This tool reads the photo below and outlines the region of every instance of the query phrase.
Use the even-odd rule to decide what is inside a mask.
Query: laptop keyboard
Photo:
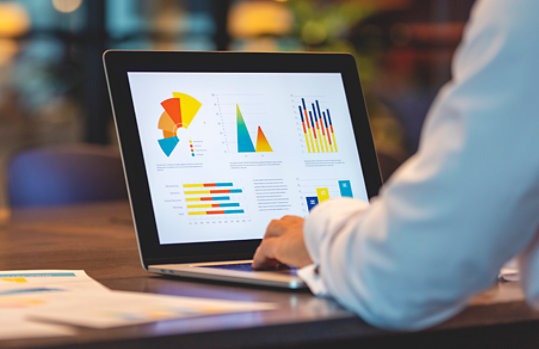
[[[253,269],[251,263],[240,263],[236,264],[230,264],[212,265],[204,266],[202,267],[211,268],[224,269],[228,270],[245,271],[253,271]],[[290,275],[297,275],[297,269],[292,267],[285,267],[281,269],[275,269],[267,270],[265,271],[277,272]]]

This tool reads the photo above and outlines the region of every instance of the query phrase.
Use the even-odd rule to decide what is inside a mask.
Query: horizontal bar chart
[[[239,202],[232,202],[240,199],[243,190],[234,186],[234,182],[211,182],[209,183],[188,183],[183,185],[187,211],[187,215],[194,216],[219,215],[241,214],[245,213]],[[229,195],[217,195],[219,194],[231,194]]]
[[[201,204],[187,205],[187,208],[209,208],[228,207],[238,207],[240,206],[239,203],[222,203],[220,204]]]
[[[232,183],[226,182],[228,183],[212,183],[194,184],[184,184],[183,187],[186,188],[190,188],[209,187],[232,187],[233,185],[233,183]]]
[[[244,212],[244,210],[240,209],[242,210],[229,210],[209,211],[196,211],[188,212],[188,215],[208,215],[227,214],[243,214]]]
[[[189,191],[185,191],[183,192],[187,195],[204,194],[216,194],[235,193],[242,193],[242,190],[240,189],[226,189],[222,190],[218,189],[219,190],[201,190]]]
[[[190,202],[197,201],[215,201],[230,200],[230,197],[228,196],[224,196],[222,197],[204,197],[190,198],[186,198],[186,201]]]

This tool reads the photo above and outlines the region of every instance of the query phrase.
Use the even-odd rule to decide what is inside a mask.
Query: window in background
[[[215,34],[213,2],[209,0],[190,1],[100,0],[26,0],[0,1],[0,165],[0,183],[4,183],[4,166],[11,153],[28,146],[36,146],[54,143],[88,142],[97,143],[114,143],[115,139],[101,59],[102,52],[108,48],[139,49],[177,49],[200,50],[215,49],[214,38]],[[0,191],[0,204],[5,203],[4,191]]]
[[[11,152],[23,146],[78,141],[101,143],[115,142],[101,59],[102,51],[108,48],[135,49],[202,50],[224,49],[276,51],[343,51],[352,53],[357,59],[372,123],[377,149],[395,158],[397,164],[416,150],[419,133],[427,110],[440,86],[450,78],[449,63],[462,34],[473,0],[251,0],[20,0],[0,1],[0,160],[4,161]]]
[[[415,152],[418,145],[420,130],[429,107],[439,88],[450,79],[450,61],[461,37],[473,0],[454,1],[448,0],[358,0],[354,1],[300,0],[265,1],[261,0],[237,0],[231,7],[228,19],[228,28],[232,38],[231,45],[232,49],[274,51],[317,51],[348,52],[353,54],[357,60],[370,114],[377,149],[393,157],[397,164]]]

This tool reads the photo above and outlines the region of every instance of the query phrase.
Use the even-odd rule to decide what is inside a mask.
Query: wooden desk
[[[0,348],[59,347],[105,348],[171,347],[222,348],[291,347],[333,346],[338,347],[406,347],[410,345],[433,348],[498,347],[502,348],[510,346],[537,348],[539,341],[539,313],[533,311],[524,302],[517,284],[500,283],[480,295],[459,315],[443,324],[431,329],[415,333],[396,333],[383,331],[370,326],[332,301],[313,297],[309,292],[290,292],[260,288],[170,279],[150,274],[141,268],[128,205],[122,202],[62,208],[18,210],[0,224],[0,270],[33,269],[84,269],[92,277],[112,289],[209,298],[274,302],[279,306],[277,310],[162,321],[152,324],[104,330],[78,329],[75,337],[15,340],[0,342]]]

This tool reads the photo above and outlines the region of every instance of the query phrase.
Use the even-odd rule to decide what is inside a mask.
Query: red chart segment
[[[181,111],[181,103],[179,98],[169,98],[171,99],[164,100],[161,104],[165,110],[166,112],[174,122],[177,127],[181,127],[182,122]]]

